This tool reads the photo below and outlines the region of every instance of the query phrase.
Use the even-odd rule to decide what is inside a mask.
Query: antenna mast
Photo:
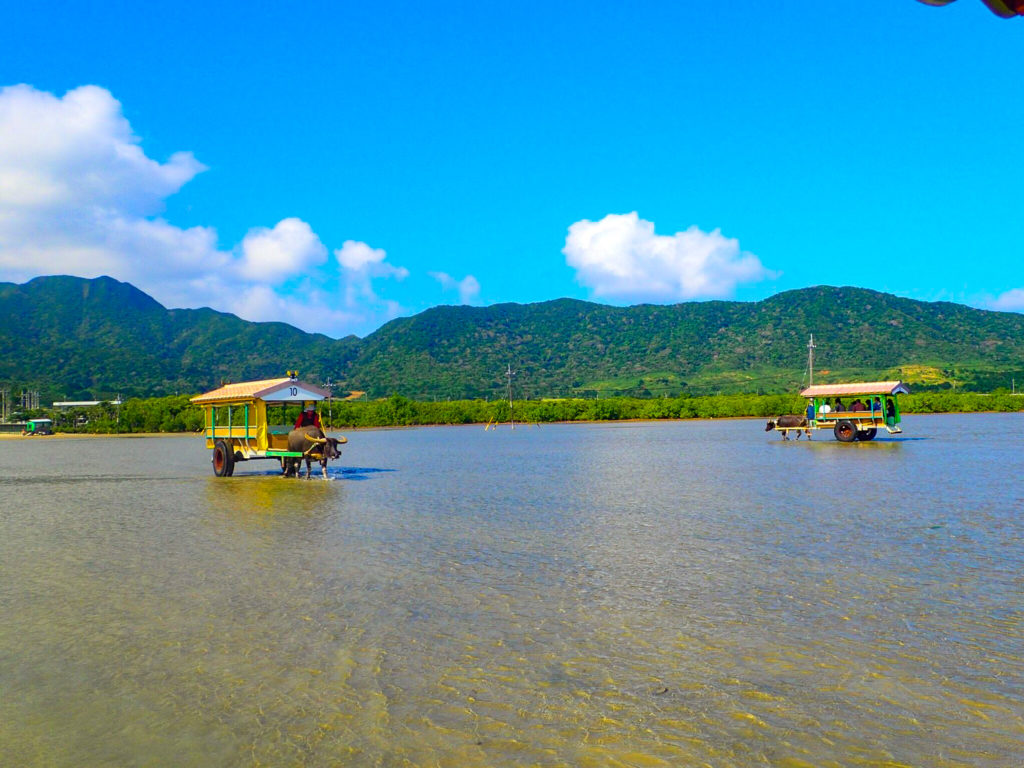
[[[815,346],[814,341],[813,334],[811,334],[809,343],[808,344],[808,360],[809,386],[813,386],[813,359]]]

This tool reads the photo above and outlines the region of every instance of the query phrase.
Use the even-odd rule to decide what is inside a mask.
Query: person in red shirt
[[[295,430],[305,426],[315,426],[322,430],[322,427],[319,416],[313,405],[308,405],[300,414],[295,424]]]

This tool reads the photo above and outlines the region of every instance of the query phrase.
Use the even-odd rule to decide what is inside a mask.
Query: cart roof
[[[316,386],[288,377],[228,384],[217,389],[191,398],[190,401],[197,404],[208,404],[249,401],[257,399],[276,402],[287,402],[320,401],[330,396],[329,392]]]
[[[857,395],[884,395],[909,394],[909,387],[901,381],[881,381],[879,382],[863,382],[817,385],[806,388],[799,395],[806,397],[823,397]]]

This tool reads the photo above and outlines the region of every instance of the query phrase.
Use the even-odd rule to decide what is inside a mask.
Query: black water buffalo
[[[282,460],[283,475],[288,476],[298,476],[301,464],[304,459],[307,469],[306,478],[311,477],[311,465],[313,460],[318,461],[322,467],[323,477],[327,477],[327,463],[329,459],[340,458],[341,452],[338,446],[348,441],[345,437],[336,438],[328,437],[318,428],[314,426],[306,426],[291,431],[288,435],[288,451],[293,452],[300,452],[304,455],[300,458],[292,457]]]
[[[795,415],[783,415],[774,420],[769,420],[764,431],[769,431],[776,429],[782,432],[783,440],[788,440],[788,431],[792,429],[796,430],[799,438],[801,432],[809,439],[811,439],[810,431],[806,417]]]

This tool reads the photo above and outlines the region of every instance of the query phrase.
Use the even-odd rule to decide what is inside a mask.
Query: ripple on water
[[[248,466],[228,480],[210,478],[208,455],[196,440],[53,442],[24,454],[0,445],[0,492],[18,497],[0,513],[0,763],[24,765],[134,764],[143,761],[181,765],[571,765],[1006,766],[1020,753],[1024,725],[1021,610],[1022,526],[1014,501],[1024,497],[1019,416],[908,418],[921,440],[851,451],[830,442],[780,446],[750,421],[558,426],[486,433],[477,428],[361,432],[349,442],[351,466],[325,480],[289,481]]]

